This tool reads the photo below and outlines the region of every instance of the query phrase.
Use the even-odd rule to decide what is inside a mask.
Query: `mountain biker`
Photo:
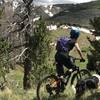
[[[81,58],[81,61],[85,62],[83,61],[85,61],[82,54],[81,50],[77,41],[80,35],[80,31],[78,27],[73,27],[72,25],[70,33],[70,37],[62,37],[61,36],[59,40],[58,38],[58,41],[61,40],[61,37],[62,39],[62,42],[64,38],[64,42],[67,41],[66,45],[63,47],[62,48],[64,49],[61,49],[61,46],[59,49],[59,43],[57,43],[56,48],[57,51],[55,55],[56,67],[57,75],[60,77],[64,75],[64,70],[63,66],[67,67],[69,69],[75,70],[77,68],[73,63],[71,60],[70,55],[69,57],[69,52],[75,47],[79,54]]]

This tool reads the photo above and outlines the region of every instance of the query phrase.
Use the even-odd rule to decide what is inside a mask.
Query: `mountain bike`
[[[51,97],[50,96],[59,94],[60,93],[64,91],[65,89],[65,88],[70,81],[70,85],[74,85],[75,86],[77,82],[81,80],[82,79],[83,79],[87,78],[91,76],[91,73],[86,69],[80,69],[80,67],[76,67],[78,68],[74,70],[70,69],[65,72],[63,78],[65,80],[63,83],[62,79],[55,75],[50,75],[45,77],[38,83],[37,88],[37,100],[47,100]],[[76,60],[81,60],[78,58],[71,57],[72,62],[75,63]],[[71,80],[71,81],[68,80],[72,79]]]

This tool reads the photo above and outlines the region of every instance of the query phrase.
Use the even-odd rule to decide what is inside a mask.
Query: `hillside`
[[[35,8],[34,12],[35,12],[37,16],[42,16],[43,18],[48,20],[48,19],[53,21],[67,23],[75,23],[85,26],[90,26],[89,23],[89,19],[99,16],[100,16],[100,0],[96,0],[98,1],[87,2],[89,3],[74,4],[60,4],[45,6],[35,6]],[[7,10],[11,7],[9,5],[9,8]]]
[[[58,21],[62,22],[71,23],[75,23],[85,26],[89,26],[89,19],[99,16],[100,16],[100,1],[98,1],[100,0],[91,2],[87,3],[79,4],[76,5],[72,4],[68,4],[54,5],[61,8],[61,11],[53,16],[51,19],[51,20],[56,21],[60,20]]]

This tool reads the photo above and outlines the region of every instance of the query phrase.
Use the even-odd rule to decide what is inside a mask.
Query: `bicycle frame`
[[[65,84],[66,86],[68,84],[69,80],[71,78],[71,75],[73,74],[73,79],[71,79],[72,80],[71,83],[71,85],[74,78],[74,75],[79,74],[79,77],[77,77],[78,80],[81,79],[80,70],[79,67],[77,67],[78,69],[75,70],[73,71],[72,69],[72,72],[71,71],[69,71],[70,69],[65,72],[65,74],[64,74],[64,78],[66,78],[67,77],[67,80]],[[72,62],[75,63],[76,60],[81,60],[79,58],[74,58],[74,57],[70,56],[70,58]],[[68,75],[68,72],[70,72],[70,74]],[[74,73],[76,71],[76,73]],[[74,74],[73,73],[74,73]],[[67,75],[66,75],[67,74]],[[80,77],[80,78],[79,78]]]
[[[66,74],[68,71],[65,72],[64,77],[64,78],[68,80],[65,82],[65,85],[67,85],[69,81],[70,77],[71,79],[72,73],[73,75],[75,71],[77,71],[75,74],[79,72],[81,70],[76,70],[74,71],[73,71],[66,75]],[[79,73],[80,77],[82,76],[80,75]]]

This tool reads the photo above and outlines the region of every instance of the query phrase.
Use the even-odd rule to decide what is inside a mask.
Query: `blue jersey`
[[[56,47],[56,50],[60,52],[66,52],[66,53],[73,49],[74,45],[75,47],[75,42],[73,42],[72,43],[71,38],[67,37],[62,37],[58,39]]]

